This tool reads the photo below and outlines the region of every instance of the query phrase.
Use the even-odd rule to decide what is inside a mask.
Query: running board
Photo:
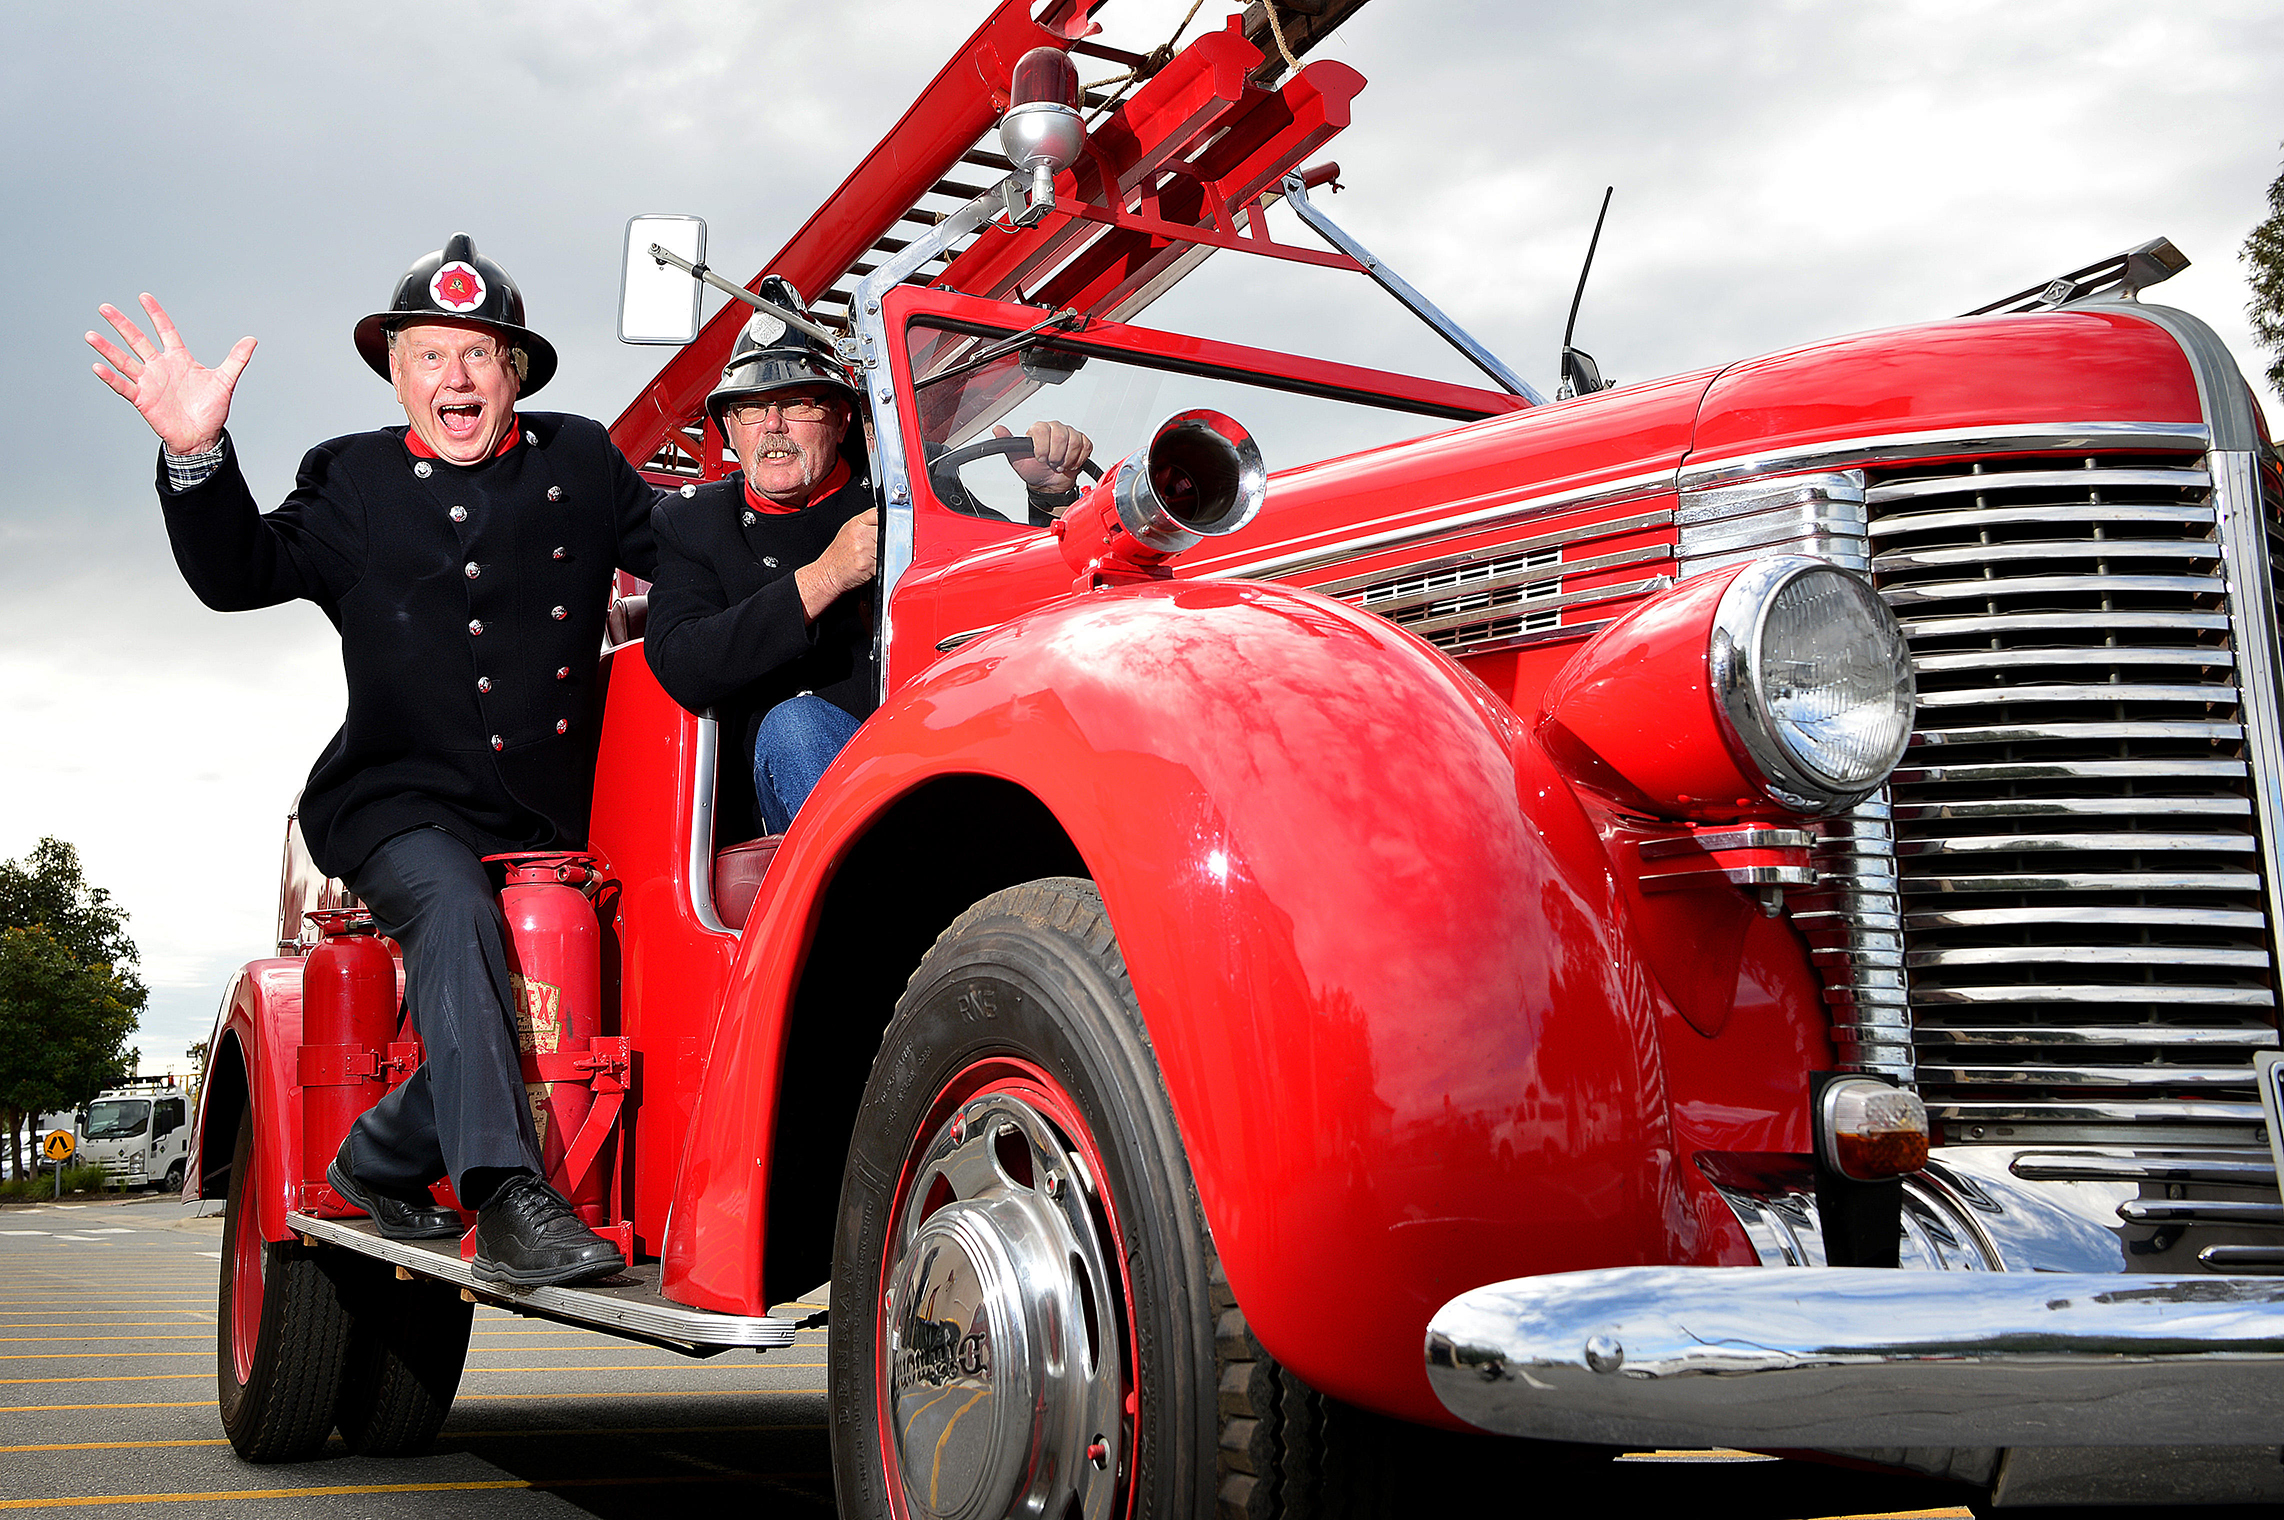
[[[785,1318],[737,1316],[692,1308],[666,1300],[658,1288],[660,1269],[656,1263],[635,1265],[598,1285],[579,1287],[522,1287],[478,1281],[469,1262],[459,1257],[459,1240],[405,1241],[382,1238],[369,1219],[324,1219],[296,1212],[287,1214],[287,1225],[309,1243],[336,1246],[383,1260],[416,1275],[456,1285],[476,1299],[515,1311],[658,1343],[710,1353],[727,1348],[770,1349],[794,1344],[798,1322]]]

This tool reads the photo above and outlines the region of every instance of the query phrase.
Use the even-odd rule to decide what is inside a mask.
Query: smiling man
[[[783,834],[822,773],[877,703],[873,642],[878,520],[861,431],[851,432],[860,394],[833,355],[767,313],[757,313],[742,331],[706,408],[742,467],[727,478],[662,498],[653,521],[661,562],[649,605],[645,653],[662,686],[691,712],[715,708],[727,752],[751,758],[754,805],[749,814],[726,787],[719,790],[723,838]],[[1067,502],[1092,442],[1066,423],[1040,423],[1029,431],[1034,456],[1011,462],[1043,515]],[[785,310],[802,311],[799,293],[773,274],[757,293]]]
[[[878,525],[860,434],[850,437],[858,393],[835,358],[768,314],[757,314],[741,333],[707,408],[742,467],[728,478],[663,498],[653,516],[661,567],[651,593],[645,651],[662,686],[692,712],[716,707],[726,751],[751,760],[755,806],[748,812],[723,790],[726,832],[781,834],[825,767],[876,705],[871,632]],[[773,275],[759,293],[787,309],[800,310],[798,292]]]
[[[581,1224],[544,1178],[513,1027],[504,924],[483,855],[584,845],[600,719],[596,666],[614,568],[652,576],[651,491],[591,419],[517,410],[556,370],[553,346],[525,325],[521,291],[464,233],[410,267],[388,307],[355,325],[356,349],[394,388],[407,423],[333,439],[309,451],[286,503],[259,513],[225,431],[233,388],[255,349],[248,337],[214,370],[196,364],[158,301],[142,297],[153,336],[111,306],[99,308],[121,341],[89,333],[104,381],[136,407],[162,442],[157,486],[176,560],[193,591],[216,611],[250,610],[300,598],[316,602],[339,631],[348,692],[346,721],[313,767],[298,812],[312,860],[345,882],[405,953],[407,1006],[425,1047],[425,1064],[355,1125],[327,1175],[335,1190],[397,1239],[458,1235],[458,1216],[436,1204],[429,1185],[448,1174],[461,1204],[478,1210],[476,1274],[519,1286],[607,1277],[625,1265],[614,1247]]]

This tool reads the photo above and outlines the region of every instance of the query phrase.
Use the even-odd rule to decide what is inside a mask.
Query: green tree
[[[2255,337],[2274,357],[2265,374],[2272,388],[2284,394],[2284,168],[2266,191],[2269,215],[2250,232],[2240,256],[2248,268],[2248,279],[2254,296],[2247,309]]]
[[[106,890],[88,885],[73,845],[46,837],[23,861],[0,861],[0,1123],[7,1127],[7,1159],[18,1176],[24,1171],[19,1136],[25,1122],[45,1111],[78,1106],[131,1070],[140,1054],[126,1047],[148,995],[133,969],[137,951],[125,928],[125,915]]]

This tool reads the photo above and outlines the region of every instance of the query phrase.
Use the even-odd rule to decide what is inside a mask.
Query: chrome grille
[[[2276,1042],[2276,997],[2223,547],[2208,474],[2177,455],[2050,459],[1878,467],[1866,475],[1874,583],[1902,621],[1919,673],[1920,729],[1890,791],[1919,1087],[1954,1139],[1982,1138],[1989,1129],[2061,1123],[2080,1133],[2156,1124],[2259,1126],[2248,1052]]]

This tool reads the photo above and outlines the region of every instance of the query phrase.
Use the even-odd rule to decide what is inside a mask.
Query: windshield
[[[86,1133],[89,1139],[128,1137],[144,1133],[151,1106],[147,1100],[106,1100],[92,1103],[88,1110]]]
[[[1014,352],[988,356],[1004,335],[921,320],[908,331],[929,486],[939,501],[955,510],[1027,522],[1029,498],[1007,452],[990,450],[995,425],[1019,436],[1037,422],[1061,422],[1092,439],[1094,465],[1106,470],[1147,442],[1157,425],[1177,411],[1202,406],[1225,413],[1251,432],[1272,472],[1444,430],[1475,414],[1321,385],[1310,389],[1224,366],[1106,350],[1082,340],[1041,335]]]

